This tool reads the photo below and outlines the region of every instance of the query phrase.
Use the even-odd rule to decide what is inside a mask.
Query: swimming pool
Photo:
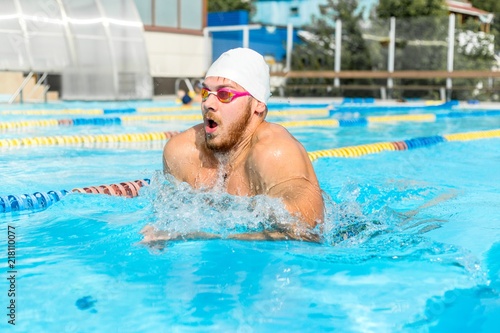
[[[168,183],[161,174],[161,150],[168,137],[198,122],[198,107],[182,108],[170,102],[132,103],[71,103],[0,110],[0,173],[2,177],[0,215],[1,300],[4,311],[1,331],[38,332],[252,332],[300,331],[381,332],[395,331],[418,332],[496,332],[500,324],[500,172],[499,110],[480,106],[411,104],[387,106],[372,102],[326,103],[276,101],[270,105],[268,120],[282,123],[303,143],[310,155],[326,198],[328,211],[322,244],[295,242],[258,242],[223,240],[170,242],[163,250],[139,246],[141,227],[155,223],[170,230],[185,231],[204,229],[224,235],[231,231],[259,227],[268,207],[277,208],[276,202],[262,198],[250,209],[249,199],[233,197],[220,193],[197,193],[184,186]],[[75,189],[97,189],[99,185],[122,184],[120,188],[133,193],[136,180],[142,180],[139,195],[132,198],[71,192]]]

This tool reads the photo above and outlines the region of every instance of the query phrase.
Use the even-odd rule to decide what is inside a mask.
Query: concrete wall
[[[155,32],[145,31],[145,39],[149,62],[151,75],[155,78],[164,78],[203,77],[206,70],[206,56],[210,52],[205,45],[203,36],[198,36],[160,32]]]
[[[24,80],[24,74],[21,72],[0,72],[0,103],[7,102],[10,98],[13,95]],[[44,99],[43,91],[44,87],[40,86],[35,89],[36,82],[36,78],[32,77],[25,86],[24,91],[24,102],[29,102],[33,101],[38,102],[43,101]],[[47,95],[47,100],[57,100],[59,96],[57,91],[49,91]],[[13,102],[20,102],[20,98],[19,95]]]

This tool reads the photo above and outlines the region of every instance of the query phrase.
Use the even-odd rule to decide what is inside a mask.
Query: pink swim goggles
[[[212,94],[216,96],[220,102],[225,103],[229,103],[234,99],[238,98],[239,97],[252,95],[248,92],[240,92],[225,88],[222,88],[216,91],[211,91],[205,87],[201,89],[201,93],[202,101],[206,101],[209,97]]]

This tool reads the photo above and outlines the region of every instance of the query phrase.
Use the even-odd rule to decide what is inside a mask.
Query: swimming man
[[[243,196],[265,195],[281,199],[286,208],[295,218],[295,223],[277,222],[275,230],[258,233],[236,234],[229,237],[236,239],[288,239],[317,240],[317,236],[309,232],[324,220],[324,204],[321,191],[312,165],[304,148],[284,127],[266,121],[268,99],[270,95],[270,85],[269,68],[264,59],[259,53],[247,48],[237,48],[225,52],[213,63],[207,72],[201,92],[201,107],[203,122],[170,139],[164,147],[163,160],[164,172],[172,175],[180,181],[187,183],[196,189],[210,189],[221,184],[226,192],[232,195]],[[211,237],[206,235],[188,235],[172,237],[147,227],[143,230],[144,242],[182,238]]]

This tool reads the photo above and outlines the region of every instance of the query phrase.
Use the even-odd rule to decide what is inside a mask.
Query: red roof
[[[466,2],[461,2],[457,1],[447,0],[446,3],[450,12],[464,14],[472,16],[482,16],[490,14],[489,12],[473,7],[470,3]]]

